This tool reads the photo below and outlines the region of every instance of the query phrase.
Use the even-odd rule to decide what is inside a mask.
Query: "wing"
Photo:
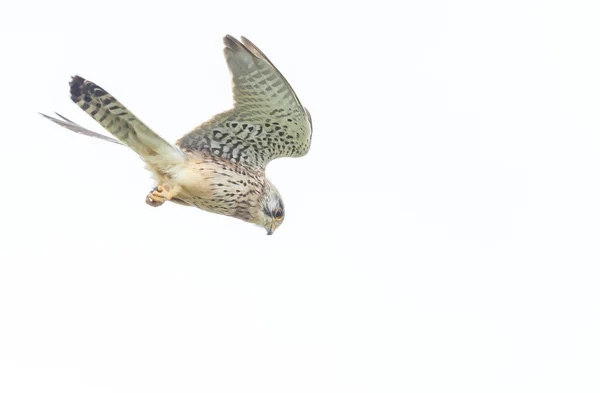
[[[117,140],[95,132],[87,129],[75,123],[63,116],[57,113],[55,113],[60,119],[55,118],[51,116],[46,115],[42,113],[39,113],[40,115],[53,122],[76,133],[78,133],[107,141],[117,144],[123,144]]]
[[[311,146],[312,126],[309,113],[301,104],[292,88],[283,76],[260,50],[243,36],[241,42],[229,35],[224,38],[224,53],[232,77],[234,108],[216,116],[180,139],[177,143],[182,150],[192,150],[207,151],[233,161],[263,167],[272,160],[279,157],[299,157],[305,155]]]

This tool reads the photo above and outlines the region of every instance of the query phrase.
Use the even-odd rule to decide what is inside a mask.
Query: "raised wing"
[[[216,116],[180,139],[177,143],[182,150],[191,150],[208,151],[214,154],[233,161],[263,167],[273,159],[280,157],[297,157],[305,155],[311,146],[312,126],[309,113],[301,104],[292,88],[283,76],[260,50],[243,36],[241,42],[229,35],[224,38],[224,53],[232,77],[234,108]]]

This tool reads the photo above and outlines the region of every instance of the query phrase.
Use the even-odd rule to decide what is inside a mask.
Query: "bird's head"
[[[272,235],[277,228],[283,223],[285,216],[285,211],[283,201],[278,191],[272,183],[266,178],[261,203],[261,210],[259,214],[260,218],[258,224],[266,229],[268,235]]]

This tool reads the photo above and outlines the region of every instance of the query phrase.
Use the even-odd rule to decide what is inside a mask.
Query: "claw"
[[[167,200],[166,195],[166,191],[165,187],[161,186],[157,186],[147,195],[146,199],[146,203],[151,206],[153,207],[157,207],[161,205]]]
[[[165,201],[169,200],[170,201],[175,199],[181,190],[181,187],[175,185],[173,188],[169,189],[161,185],[157,185],[147,196],[146,199],[146,203],[151,206],[156,207],[162,205]]]

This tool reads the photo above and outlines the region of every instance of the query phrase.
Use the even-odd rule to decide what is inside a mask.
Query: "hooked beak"
[[[275,229],[275,225],[273,223],[267,231],[267,235],[272,235],[274,233]]]

